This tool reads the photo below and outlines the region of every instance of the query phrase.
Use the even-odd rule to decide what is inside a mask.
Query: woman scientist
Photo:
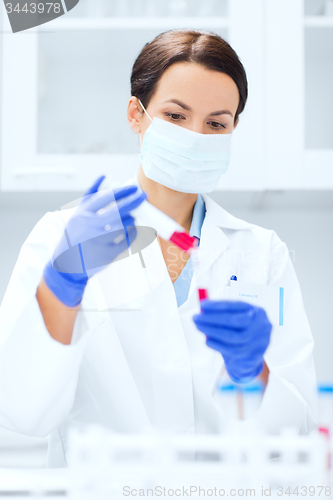
[[[274,232],[236,218],[217,205],[205,193],[212,191],[228,166],[230,138],[247,100],[247,83],[245,71],[234,50],[217,35],[201,31],[177,30],[163,33],[145,46],[134,63],[131,78],[131,94],[127,114],[130,127],[141,139],[141,163],[136,177],[118,189],[102,188],[103,177],[97,180],[76,208],[46,214],[37,224],[22,247],[1,307],[0,425],[10,430],[34,436],[50,436],[48,466],[67,466],[66,435],[69,428],[96,422],[118,432],[141,432],[149,428],[182,434],[220,432],[223,417],[212,394],[215,381],[224,365],[232,380],[244,382],[261,374],[265,361],[269,371],[269,379],[262,403],[256,415],[257,423],[269,432],[277,432],[285,425],[295,425],[303,434],[312,429],[315,422],[315,375],[312,355],[313,341],[304,309],[300,289],[286,246]],[[139,244],[133,211],[147,197],[149,202],[167,214],[200,240],[200,249],[211,300],[203,301],[200,311],[196,290],[198,276],[192,276],[192,259],[168,241],[155,238]],[[240,281],[283,287],[285,292],[283,326],[272,326],[263,309],[240,301],[225,301],[223,291],[233,273]]]

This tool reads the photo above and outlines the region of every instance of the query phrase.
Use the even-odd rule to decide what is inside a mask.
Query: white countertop
[[[71,472],[69,468],[59,469],[9,469],[0,468],[0,496],[2,500],[11,499],[15,496],[15,499],[28,498],[36,498],[40,499],[45,498],[65,498],[70,486],[70,478]],[[6,494],[8,491],[8,497]]]

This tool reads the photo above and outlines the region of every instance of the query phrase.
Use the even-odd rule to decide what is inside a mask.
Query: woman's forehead
[[[207,69],[201,65],[185,62],[181,63],[175,63],[166,69],[159,81],[154,96],[154,101],[159,103],[166,100],[174,98],[186,103],[197,107],[198,105],[215,107],[227,103],[235,115],[238,106],[239,98],[239,92],[236,84],[229,75],[218,71]]]

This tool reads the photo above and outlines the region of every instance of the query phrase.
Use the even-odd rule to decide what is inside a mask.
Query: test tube
[[[197,238],[190,236],[182,226],[147,201],[143,201],[141,205],[132,211],[132,213],[136,220],[136,224],[151,227],[156,230],[158,235],[163,239],[170,241],[184,251],[190,253],[192,249],[197,246]]]
[[[198,245],[191,247],[191,254],[195,268],[196,272],[197,279],[197,283],[198,295],[199,301],[206,299],[208,299],[208,292],[206,283],[204,279],[204,271],[202,266],[202,262],[200,248]]]

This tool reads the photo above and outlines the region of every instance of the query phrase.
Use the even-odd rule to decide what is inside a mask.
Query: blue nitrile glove
[[[248,383],[262,372],[264,364],[263,356],[269,344],[272,327],[264,309],[242,301],[236,301],[224,300],[220,301],[207,299],[200,302],[201,313],[192,317],[198,329],[207,336],[206,345],[222,353],[228,374],[235,383]]]
[[[52,259],[46,266],[44,270],[44,279],[47,285],[57,298],[69,307],[77,306],[81,301],[88,279],[109,264],[134,241],[137,234],[133,217],[128,213],[139,206],[146,198],[145,193],[138,194],[136,186],[128,186],[116,189],[97,190],[106,176],[101,176],[85,194],[80,204],[73,215],[68,221],[63,235],[55,251]],[[104,208],[113,202],[111,207]]]

